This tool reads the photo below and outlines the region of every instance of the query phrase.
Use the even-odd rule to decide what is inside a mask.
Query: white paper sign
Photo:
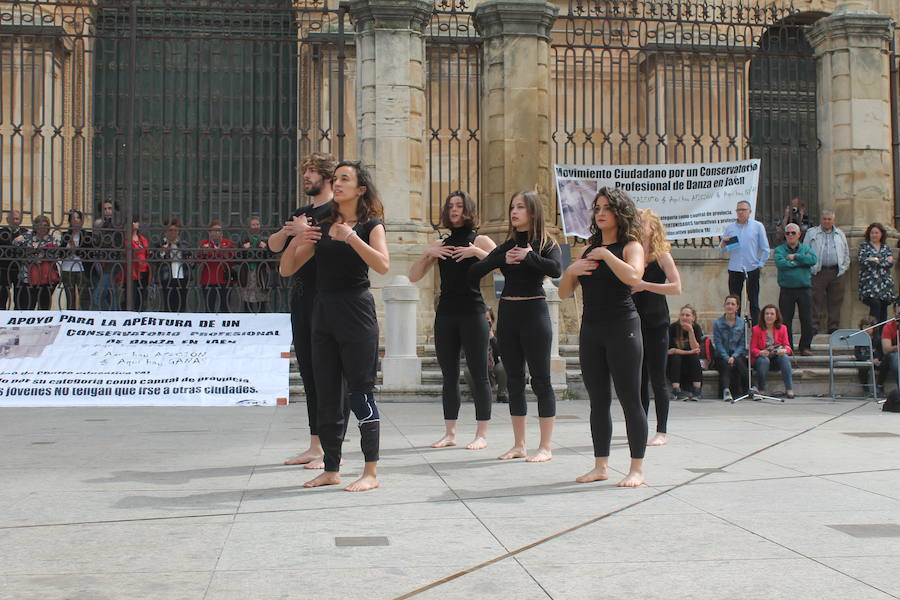
[[[0,406],[121,406],[148,405],[185,406],[254,404],[273,405],[289,396],[289,359],[281,357],[290,350],[291,338],[290,316],[282,313],[266,314],[145,313],[77,311],[8,311],[0,315]]]
[[[727,224],[735,220],[735,207],[738,201],[747,201],[755,211],[759,178],[760,159],[714,163],[644,165],[606,165],[590,166],[554,165],[559,203],[565,235],[589,239],[593,199],[602,187],[618,187],[627,192],[639,209],[651,209],[659,216],[666,227],[668,239],[673,240],[720,235]]]

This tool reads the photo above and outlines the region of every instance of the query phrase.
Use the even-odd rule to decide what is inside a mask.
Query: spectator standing
[[[119,310],[118,291],[115,283],[122,280],[122,275],[124,252],[124,238],[114,204],[110,201],[106,201],[101,204],[101,218],[95,221],[92,238],[93,246],[92,258],[93,266],[92,276],[93,290],[93,305],[96,310]]]
[[[136,215],[132,220],[130,242],[133,250],[131,276],[133,283],[133,310],[137,312],[143,311],[147,298],[147,292],[151,278],[151,269],[148,261],[150,253],[150,244],[148,239],[140,233],[140,219]]]
[[[49,310],[53,291],[59,281],[59,273],[55,258],[60,240],[50,232],[50,220],[44,215],[39,215],[33,218],[33,229],[14,239],[13,244],[25,250],[25,259],[19,274],[20,284],[19,293],[21,297],[18,303],[21,310]]]
[[[759,311],[759,291],[760,271],[771,253],[764,226],[760,222],[750,218],[752,210],[749,202],[741,201],[736,204],[736,222],[728,225],[723,232],[720,247],[722,251],[729,251],[728,276],[729,294],[740,298],[746,281],[751,320],[755,326]],[[741,308],[739,299],[737,308]]]
[[[230,239],[223,237],[222,224],[220,220],[212,220],[209,227],[209,238],[200,242],[200,249],[198,257],[202,263],[202,267],[200,275],[200,285],[204,289],[207,312],[228,313],[228,298],[233,262],[235,245]]]
[[[845,275],[849,267],[850,262],[849,247],[844,233],[835,224],[835,217],[832,211],[826,210],[820,214],[820,225],[808,230],[804,241],[815,253],[817,261],[811,270],[812,282],[814,330],[831,333],[840,327],[842,305],[846,282]]]
[[[268,300],[268,291],[269,269],[268,264],[264,261],[270,254],[268,248],[268,237],[261,232],[261,220],[257,217],[251,217],[248,222],[248,229],[242,233],[239,241],[241,262],[238,268],[239,295],[241,299],[243,311],[255,313],[264,311]]]
[[[13,241],[25,234],[27,230],[21,227],[22,216],[20,211],[10,210],[7,214],[7,226],[0,229],[0,310],[6,310],[12,295],[14,308],[19,309],[18,300],[15,293],[19,285],[19,274],[23,250],[13,245]]]
[[[892,271],[894,260],[891,249],[886,245],[886,231],[882,224],[876,222],[869,225],[865,232],[864,239],[858,250],[858,258],[860,266],[859,283],[859,299],[869,307],[869,314],[875,318],[879,323],[887,319],[887,306],[896,299],[896,292],[892,276]]]
[[[799,353],[804,356],[812,356],[811,346],[813,335],[812,310],[812,267],[817,263],[817,257],[813,250],[807,245],[800,243],[801,229],[796,223],[789,223],[785,229],[786,242],[775,249],[774,258],[778,275],[778,283],[780,287],[779,306],[787,330],[788,340],[793,344],[792,324],[795,306],[798,310],[801,328],[801,336],[798,347]]]
[[[806,232],[809,228],[810,222],[806,206],[801,203],[799,197],[793,197],[785,208],[784,215],[781,224],[782,231],[787,231],[787,225],[792,223],[798,225],[800,232],[801,241]]]
[[[61,276],[66,302],[65,308],[69,310],[88,310],[90,306],[91,295],[89,278],[92,264],[86,259],[89,255],[89,250],[93,245],[91,233],[83,230],[84,216],[80,210],[73,210],[68,213],[69,229],[62,235],[61,244],[63,250],[60,264]]]
[[[171,217],[164,222],[165,230],[161,240],[155,247],[155,256],[159,261],[157,276],[163,295],[163,310],[170,312],[185,312],[187,305],[187,290],[190,277],[190,271],[188,261],[191,255],[189,242],[181,237],[182,222],[176,217]]]
[[[718,355],[718,360],[723,400],[729,402],[733,400],[732,389],[740,395],[746,390],[746,382],[748,375],[745,323],[737,314],[739,302],[739,297],[732,295],[725,297],[723,316],[715,320],[713,327],[715,348]]]

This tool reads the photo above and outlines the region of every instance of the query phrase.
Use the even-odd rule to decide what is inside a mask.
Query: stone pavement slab
[[[439,403],[383,403],[381,489],[353,495],[336,488],[302,489],[317,472],[280,464],[307,444],[306,407],[2,409],[0,422],[0,600],[115,599],[264,600],[304,598],[532,598],[861,599],[900,598],[900,570],[887,567],[900,552],[900,537],[888,536],[900,522],[900,437],[864,434],[900,432],[900,415],[884,414],[869,402],[803,398],[787,403],[672,403],[667,446],[647,449],[647,485],[629,490],[613,485],[628,466],[628,450],[621,410],[615,406],[610,481],[578,485],[573,479],[593,465],[586,401],[560,401],[551,463],[495,460],[512,442],[507,406],[495,405],[487,451],[464,450],[475,429],[472,404],[463,404],[457,447],[437,450],[427,446],[443,433]],[[358,435],[352,426],[345,447],[344,479],[351,482],[362,469]],[[529,441],[536,444],[537,419],[529,419]]]

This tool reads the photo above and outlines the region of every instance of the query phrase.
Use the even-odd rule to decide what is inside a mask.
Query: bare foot
[[[442,448],[447,447],[456,446],[455,436],[447,434],[445,434],[441,439],[431,445],[432,448]]]
[[[479,450],[483,449],[487,447],[487,443],[485,438],[478,436],[470,443],[466,447],[466,449],[475,450]]]
[[[506,460],[518,458],[525,458],[527,454],[524,446],[514,446],[509,450],[505,453],[499,456],[498,459],[502,460]]]
[[[304,469],[318,470],[324,468],[324,459],[320,458],[312,461],[304,465]],[[344,461],[345,460],[341,459],[340,466],[344,466]]]
[[[366,491],[377,488],[380,484],[377,477],[365,474],[357,480],[346,487],[345,491],[353,492]]]
[[[608,479],[608,469],[604,467],[595,467],[595,468],[581,476],[576,478],[576,482],[585,483],[599,481],[604,481]]]
[[[658,432],[648,441],[647,446],[659,446],[667,444],[667,434]]]
[[[309,481],[303,484],[303,486],[309,488],[330,485],[335,485],[340,484],[341,480],[339,472],[334,472],[326,471]]]
[[[536,453],[526,459],[526,462],[546,462],[552,460],[552,451],[547,448],[539,448]]]
[[[637,487],[645,483],[645,479],[643,473],[639,471],[632,471],[623,479],[617,483],[617,486],[622,487]]]
[[[301,453],[284,461],[283,465],[296,465],[307,464],[313,461],[322,459],[323,455],[322,450],[317,450],[309,449]]]

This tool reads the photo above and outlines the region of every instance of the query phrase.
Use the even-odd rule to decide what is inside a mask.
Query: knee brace
[[[348,393],[347,396],[350,407],[357,419],[359,425],[371,422],[379,422],[380,418],[374,395],[371,393]]]

